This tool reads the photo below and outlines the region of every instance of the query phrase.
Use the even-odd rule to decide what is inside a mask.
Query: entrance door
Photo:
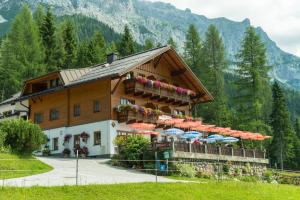
[[[74,148],[78,147],[79,145],[80,147],[80,134],[78,135],[74,135]]]

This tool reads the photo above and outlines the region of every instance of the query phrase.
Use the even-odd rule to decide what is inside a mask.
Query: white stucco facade
[[[67,148],[71,150],[71,156],[75,156],[74,151],[74,136],[80,134],[84,132],[89,134],[89,137],[85,143],[81,137],[80,141],[80,148],[87,147],[89,152],[88,156],[103,156],[107,157],[116,154],[115,149],[116,151],[116,146],[114,143],[115,138],[116,138],[119,131],[129,132],[133,130],[124,123],[119,124],[117,121],[111,120],[107,120],[103,121],[68,127],[64,127],[46,130],[44,132],[49,140],[47,144],[49,147],[51,154],[62,154],[63,150]],[[101,144],[97,145],[94,144],[94,132],[98,132],[101,131]],[[58,137],[58,150],[54,150],[54,139]],[[68,134],[72,135],[68,142],[64,143],[64,137]],[[150,138],[150,136],[146,136]]]

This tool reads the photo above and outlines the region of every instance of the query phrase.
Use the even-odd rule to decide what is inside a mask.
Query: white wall
[[[113,154],[113,151],[111,151],[112,142],[113,138],[110,134],[109,126],[111,121],[110,120],[104,121],[75,126],[71,127],[67,127],[45,130],[44,132],[50,140],[48,144],[50,148],[52,154],[60,154],[66,148],[70,148],[72,157],[74,154],[73,150],[74,148],[74,136],[85,132],[89,134],[89,138],[88,138],[86,143],[81,140],[80,145],[82,147],[86,146],[89,151],[89,156],[91,156]],[[94,131],[101,131],[101,145],[94,145]],[[54,151],[53,142],[53,138],[57,137],[59,138],[59,149],[56,151]],[[64,146],[64,136],[71,133],[72,137]]]
[[[20,102],[15,102],[15,104],[8,103],[6,104],[0,105],[0,113],[2,116],[3,112],[5,112],[10,111],[11,109],[12,113],[15,113],[15,111],[20,110],[28,111],[28,108],[25,108],[28,107],[28,100],[24,100],[26,101],[22,101],[22,104],[24,104],[26,107],[22,106]],[[0,122],[8,119],[14,119],[18,118],[22,116],[27,116],[28,113],[26,112],[22,112],[18,115],[14,115],[10,117],[2,118],[1,117]]]

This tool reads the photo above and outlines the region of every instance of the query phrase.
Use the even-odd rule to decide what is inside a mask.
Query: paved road
[[[82,185],[91,184],[107,184],[126,183],[149,182],[155,182],[155,176],[138,172],[134,170],[129,170],[108,165],[104,159],[80,159],[79,162],[79,173],[78,184]],[[40,160],[54,167],[52,171],[41,174],[20,178],[9,179],[4,181],[4,186],[37,186],[35,185],[44,186],[51,186],[72,185],[76,185],[76,159],[51,158],[41,157]],[[169,179],[162,177],[158,177],[158,182],[174,182],[174,180]],[[3,183],[1,180],[0,182],[1,186]]]

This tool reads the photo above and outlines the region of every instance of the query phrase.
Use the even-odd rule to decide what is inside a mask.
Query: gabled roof
[[[78,69],[74,69],[62,70],[58,71],[63,83],[63,86],[56,88],[49,89],[41,92],[24,96],[22,95],[21,99],[29,98],[29,97],[41,95],[46,93],[53,92],[59,90],[63,88],[70,87],[80,84],[89,82],[97,80],[110,78],[119,77],[148,62],[165,53],[174,58],[178,64],[177,69],[186,69],[186,73],[184,74],[189,81],[192,82],[194,87],[205,97],[205,101],[209,101],[213,100],[213,98],[200,81],[177,53],[175,50],[168,46],[164,46],[157,48],[118,59],[109,64],[110,63],[105,63],[86,68]]]
[[[59,71],[65,85],[68,86],[99,79],[102,79],[108,77],[120,76],[127,72],[130,69],[138,66],[143,64],[147,62],[170,49],[167,45],[163,47],[154,49],[144,52],[132,55],[118,59],[110,64],[106,63],[97,65],[89,68],[79,69],[65,70]]]
[[[10,104],[16,101],[20,98],[21,92],[17,92],[19,93],[14,94],[9,98],[1,102],[0,101],[0,105]]]

